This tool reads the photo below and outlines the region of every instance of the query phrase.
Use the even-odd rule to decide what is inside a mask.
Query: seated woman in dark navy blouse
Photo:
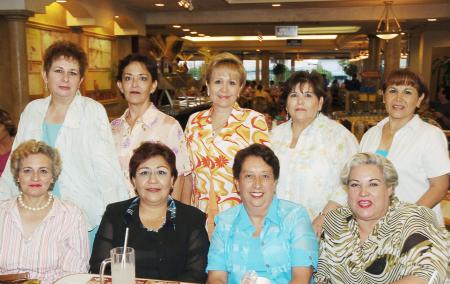
[[[130,177],[135,187],[137,197],[108,205],[94,242],[92,255],[90,260],[91,272],[98,273],[101,261],[110,256],[110,250],[115,247],[123,246],[126,227],[129,228],[128,246],[135,249],[136,277],[191,282],[206,282],[205,272],[209,242],[205,227],[206,215],[196,208],[181,203],[173,199],[170,195],[177,175],[175,154],[166,146],[158,143],[146,142],[136,149],[130,161],[129,168]]]

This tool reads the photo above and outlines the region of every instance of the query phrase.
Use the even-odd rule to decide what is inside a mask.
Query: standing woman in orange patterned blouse
[[[206,82],[208,93],[213,104],[210,109],[194,113],[189,119],[185,132],[191,161],[193,168],[194,187],[192,197],[192,204],[208,214],[207,227],[210,236],[214,227],[214,217],[217,213],[240,203],[240,198],[233,181],[232,166],[234,157],[237,151],[255,143],[268,144],[268,128],[263,115],[252,110],[240,108],[236,101],[245,84],[246,78],[246,73],[241,61],[235,56],[229,53],[222,53],[213,57],[206,70]],[[190,192],[182,192],[185,198],[191,196]]]

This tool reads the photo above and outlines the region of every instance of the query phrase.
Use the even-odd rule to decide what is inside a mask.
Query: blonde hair
[[[213,56],[206,69],[205,76],[206,81],[209,85],[213,70],[219,67],[226,67],[238,73],[240,81],[240,86],[244,86],[246,79],[246,72],[244,66],[239,58],[232,54],[227,52],[223,52]]]
[[[341,176],[340,176],[342,184],[346,187],[348,186],[350,174],[353,167],[363,165],[374,165],[378,167],[383,173],[384,181],[388,187],[392,187],[393,193],[395,188],[398,184],[398,174],[394,166],[391,161],[384,157],[373,153],[358,153],[353,155],[350,160],[346,163],[341,172]]]
[[[56,182],[61,172],[62,166],[62,162],[58,150],[48,145],[43,142],[32,139],[22,143],[15,149],[11,155],[11,161],[10,166],[16,185],[19,186],[18,180],[20,168],[21,168],[22,160],[33,154],[42,154],[46,156],[50,159],[51,163],[51,171],[53,176],[53,180]],[[53,190],[54,182],[50,186],[49,190]]]

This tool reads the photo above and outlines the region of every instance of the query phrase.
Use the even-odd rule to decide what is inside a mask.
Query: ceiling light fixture
[[[163,3],[155,3],[155,6],[159,7],[163,7],[166,5]]]
[[[181,28],[181,26],[179,25],[174,25],[171,27],[176,28]]]
[[[208,36],[202,37],[195,37],[185,36],[184,39],[189,40],[194,42],[221,41],[259,41],[258,36],[216,36],[212,37]],[[294,37],[287,38],[282,36],[282,38],[274,36],[264,36],[263,41],[277,41],[289,39],[317,40],[333,40],[337,38],[336,34],[331,35],[301,35]]]
[[[430,22],[434,22],[438,20],[435,18],[428,18],[427,21]]]
[[[189,32],[191,30],[187,28],[184,29],[182,29],[182,31]]]
[[[68,1],[66,0],[56,0],[57,3],[65,3]]]
[[[197,34],[199,32],[195,31],[191,31],[190,34]]]
[[[272,4],[272,7],[279,7],[282,5],[277,3],[276,4]]]
[[[190,11],[193,11],[194,10],[194,6],[192,2],[194,0],[179,0],[178,3],[179,6],[184,8]]]
[[[114,18],[117,19],[119,18],[119,15],[115,15]]]
[[[385,40],[389,40],[394,38],[398,36],[401,31],[401,28],[399,23],[393,11],[392,7],[393,1],[384,1],[384,9],[381,17],[378,23],[376,31],[376,36],[380,38]],[[391,14],[391,18],[390,19],[389,14]]]

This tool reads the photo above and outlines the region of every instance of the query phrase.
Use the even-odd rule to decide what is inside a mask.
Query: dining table
[[[100,284],[100,277],[98,274],[78,273],[76,274],[66,275],[55,282],[54,284]],[[136,278],[135,284],[193,284],[186,282],[170,281],[166,280],[150,279]],[[111,276],[105,276],[104,284],[111,284],[112,282]]]

